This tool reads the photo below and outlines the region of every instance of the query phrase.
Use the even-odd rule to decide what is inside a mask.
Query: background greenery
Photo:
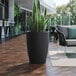
[[[14,7],[14,16],[15,24],[14,31],[15,29],[14,33],[15,31],[15,35],[18,35],[22,33],[21,29],[22,29],[21,25],[20,16],[20,10],[17,4],[15,2]]]
[[[63,26],[64,25],[69,25],[69,20],[71,25],[76,25],[76,0],[70,0],[70,3],[66,5],[62,5],[62,6],[56,8],[56,14],[51,14],[51,25],[56,25],[54,24],[58,25],[61,25],[61,22]],[[70,21],[69,19],[70,17]],[[55,18],[56,18],[56,19],[55,20]],[[61,21],[62,19],[62,22]]]

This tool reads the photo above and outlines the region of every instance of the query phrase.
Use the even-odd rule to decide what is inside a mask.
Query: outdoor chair
[[[65,47],[65,54],[67,50],[66,51],[67,47],[70,47],[75,46],[76,48],[76,38],[69,38],[68,35],[70,32],[68,31],[68,27],[64,27],[58,26],[57,25],[56,30],[58,34],[59,44],[60,45]],[[76,29],[74,30],[73,31],[73,32],[76,31]]]

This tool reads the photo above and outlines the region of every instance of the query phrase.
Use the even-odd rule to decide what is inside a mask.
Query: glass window
[[[5,5],[5,8],[4,6],[2,6],[1,4],[0,7],[0,20],[2,20],[3,18],[3,8],[4,7],[4,19],[6,20],[8,19],[8,0],[0,0],[0,3]]]

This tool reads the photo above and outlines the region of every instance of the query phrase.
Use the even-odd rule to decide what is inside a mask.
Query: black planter
[[[31,64],[44,64],[46,61],[46,59],[48,51],[48,47],[49,37],[49,33],[47,32],[28,32],[26,38],[27,36],[27,46],[29,58]]]

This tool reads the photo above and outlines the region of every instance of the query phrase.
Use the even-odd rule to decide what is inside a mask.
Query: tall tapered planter
[[[48,32],[28,32],[26,36],[27,38],[27,47],[28,51],[29,61],[31,64],[44,64],[46,61],[48,50],[48,48],[49,36]]]

